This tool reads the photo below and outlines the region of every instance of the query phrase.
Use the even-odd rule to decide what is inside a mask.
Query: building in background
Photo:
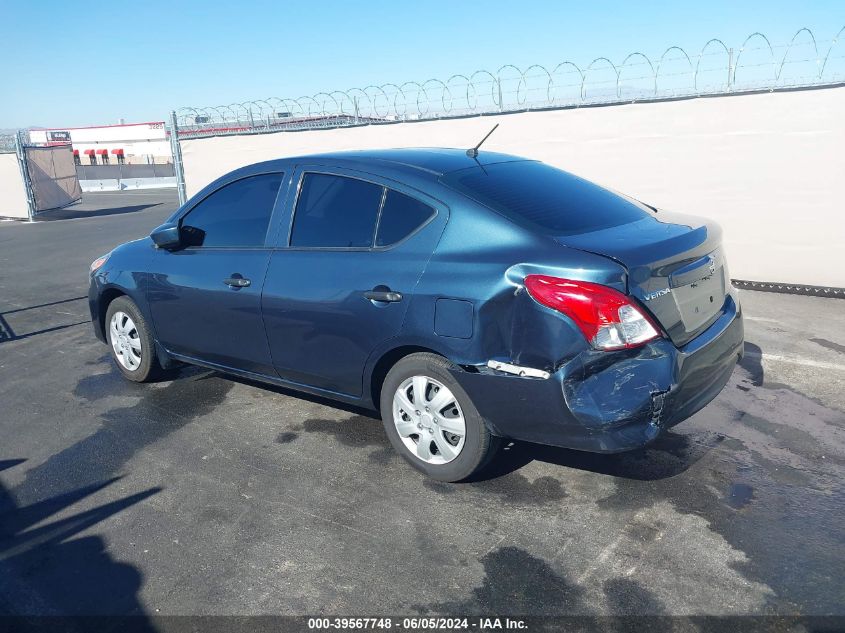
[[[168,136],[164,122],[146,122],[100,126],[30,129],[29,136],[31,144],[45,146],[71,144],[76,162],[82,165],[133,164],[164,164],[171,163],[172,159]]]

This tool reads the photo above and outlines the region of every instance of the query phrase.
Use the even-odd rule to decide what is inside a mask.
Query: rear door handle
[[[224,280],[224,283],[229,286],[234,288],[238,288],[247,287],[251,285],[251,280],[245,278],[239,277],[231,277]]]
[[[387,302],[398,302],[402,300],[402,293],[391,291],[382,291],[372,290],[364,293],[365,298],[372,301]]]

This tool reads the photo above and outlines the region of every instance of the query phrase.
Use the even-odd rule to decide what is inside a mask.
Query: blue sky
[[[845,23],[845,4],[842,0],[746,2],[581,2],[513,0],[399,2],[249,2],[191,1],[97,2],[0,0],[3,28],[0,37],[0,129],[22,126],[65,126],[165,119],[169,110],[183,106],[206,106],[274,96],[296,97],[320,91],[450,76],[483,68],[494,70],[507,62],[522,67],[535,63],[553,65],[567,59],[586,64],[599,55],[618,62],[632,50],[658,54],[671,44],[697,51],[714,36],[737,48],[748,34],[761,30],[773,43],[786,44],[799,27],[810,27],[818,39],[831,40]]]

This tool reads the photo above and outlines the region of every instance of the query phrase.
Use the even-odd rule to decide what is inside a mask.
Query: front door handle
[[[231,277],[224,280],[225,284],[233,288],[240,288],[247,287],[251,285],[251,280],[241,277]]]
[[[365,298],[372,301],[385,302],[398,302],[402,300],[402,295],[401,293],[388,290],[384,291],[380,290],[372,290],[364,293]]]

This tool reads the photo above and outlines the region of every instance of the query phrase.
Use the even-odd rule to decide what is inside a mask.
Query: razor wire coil
[[[763,32],[751,33],[734,49],[717,37],[709,40],[693,55],[680,46],[670,46],[655,56],[635,50],[617,62],[602,55],[583,65],[567,59],[551,67],[535,63],[523,69],[509,63],[493,71],[480,69],[470,73],[454,74],[445,80],[435,78],[329,91],[293,98],[272,97],[215,106],[183,107],[176,111],[179,136],[199,136],[329,128],[400,121],[423,120],[530,110],[630,102],[838,84],[845,81],[845,26],[830,40],[821,40],[808,28],[798,29],[786,44],[773,44]]]

